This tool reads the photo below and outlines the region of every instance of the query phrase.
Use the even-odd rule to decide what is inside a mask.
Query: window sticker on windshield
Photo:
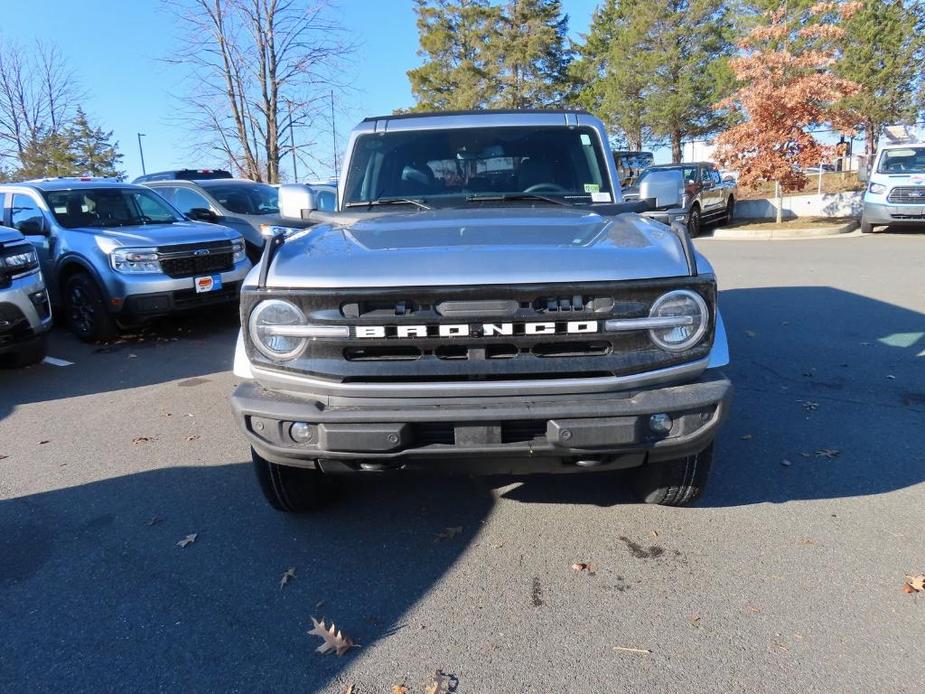
[[[591,140],[590,136],[586,133],[581,133],[580,136],[580,140],[582,145],[585,146],[591,146]]]
[[[593,203],[608,203],[612,202],[612,198],[610,192],[602,192],[593,191],[591,194],[591,198]]]
[[[592,193],[599,192],[600,188],[599,184],[593,183],[584,183],[584,193]]]

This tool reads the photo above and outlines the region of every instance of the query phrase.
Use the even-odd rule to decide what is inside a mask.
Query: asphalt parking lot
[[[56,330],[50,355],[73,363],[0,373],[0,691],[262,691],[387,692],[397,683],[421,693],[435,669],[454,675],[458,692],[766,691],[883,692],[919,690],[925,680],[925,596],[902,593],[903,575],[925,573],[925,366],[925,233],[893,233],[802,241],[697,241],[718,270],[737,392],[733,413],[721,435],[709,491],[693,509],[671,509],[636,505],[616,475],[521,478],[373,477],[351,486],[339,504],[316,516],[291,517],[271,511],[260,495],[228,405],[236,316],[230,312],[165,321],[111,346],[87,346]],[[310,616],[329,618],[360,645],[342,657],[317,655]],[[281,588],[281,575],[292,566],[296,575]],[[197,540],[183,549],[176,543],[194,532]]]

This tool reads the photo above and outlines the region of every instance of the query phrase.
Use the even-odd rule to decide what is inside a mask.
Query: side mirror
[[[677,170],[667,169],[668,170],[652,171],[643,178],[640,184],[640,200],[645,201],[653,209],[673,208],[681,205],[683,191],[685,187],[683,173]]]
[[[210,209],[206,208],[191,208],[185,215],[192,220],[205,222],[214,223],[218,220],[218,215]]]
[[[303,220],[307,218],[311,212],[319,209],[316,191],[306,184],[284,184],[279,187],[279,207],[281,216],[288,219]]]
[[[16,224],[16,229],[25,236],[32,235],[38,235],[47,236],[49,233],[43,217],[32,217]]]
[[[727,175],[722,179],[724,183],[728,184],[733,183],[735,183],[735,179],[732,175]]]

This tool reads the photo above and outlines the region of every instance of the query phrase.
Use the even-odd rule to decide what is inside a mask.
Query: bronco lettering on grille
[[[384,326],[380,325],[356,326],[353,335],[358,338],[418,338],[441,337],[445,338],[474,336],[479,337],[525,335],[585,334],[599,332],[599,321],[570,321],[562,323],[549,322],[509,323],[484,323],[479,325],[461,324]]]

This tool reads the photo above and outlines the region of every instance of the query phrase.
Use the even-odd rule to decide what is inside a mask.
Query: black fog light
[[[313,434],[311,426],[307,423],[303,422],[294,422],[290,428],[290,437],[297,443],[303,444],[308,443],[312,440]]]
[[[673,423],[672,417],[666,413],[658,413],[650,415],[649,419],[649,427],[652,432],[661,435],[665,435],[670,433]]]

